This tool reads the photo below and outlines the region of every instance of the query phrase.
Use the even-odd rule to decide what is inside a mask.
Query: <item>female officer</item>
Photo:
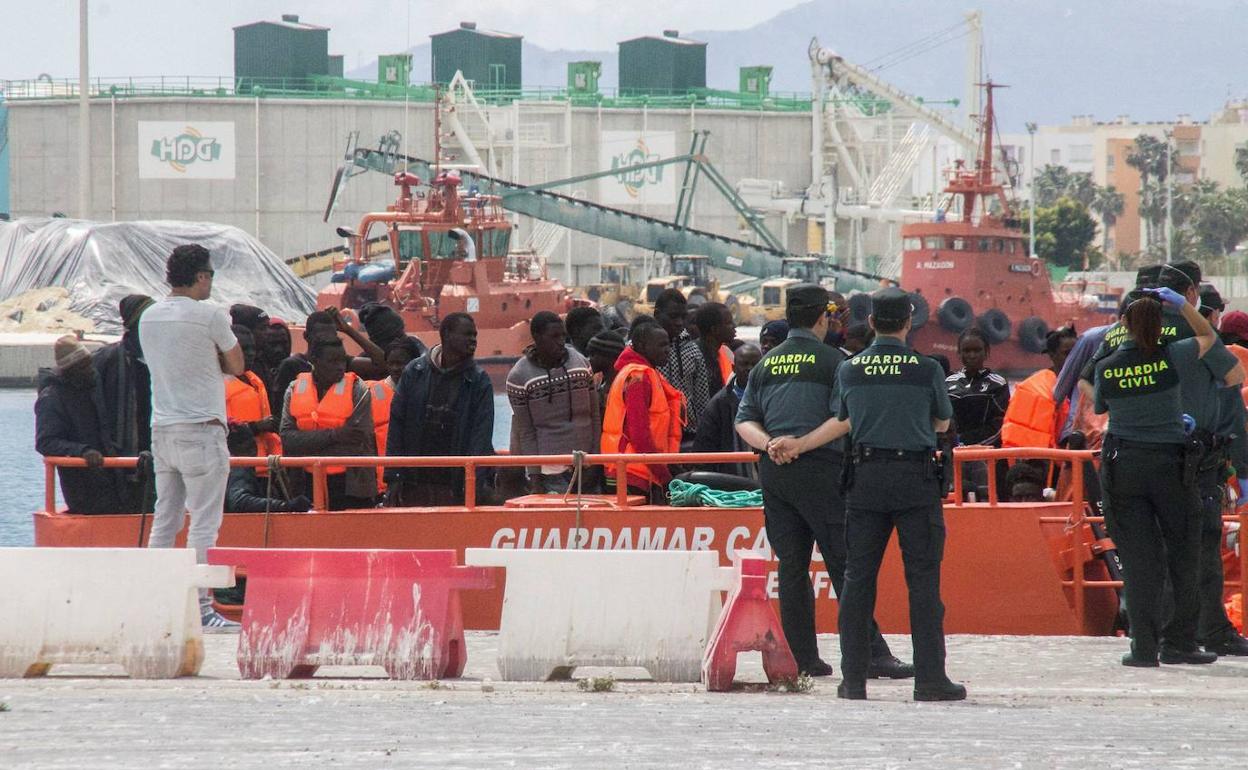
[[[1162,287],[1130,303],[1121,319],[1130,338],[1096,365],[1094,410],[1109,415],[1102,453],[1101,481],[1106,522],[1122,561],[1132,649],[1121,661],[1126,666],[1157,667],[1159,658],[1164,663],[1212,663],[1218,656],[1197,649],[1195,635],[1199,610],[1197,590],[1200,508],[1194,474],[1200,456],[1189,451],[1185,423],[1190,420],[1181,408],[1180,380],[1197,375],[1198,360],[1216,343],[1216,333],[1199,312],[1175,291]],[[1162,303],[1180,311],[1197,336],[1161,346]],[[1162,597],[1167,568],[1173,590],[1174,614],[1164,625]]]

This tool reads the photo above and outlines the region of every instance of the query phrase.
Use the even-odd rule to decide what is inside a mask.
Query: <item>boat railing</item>
[[[999,461],[1039,460],[1051,462],[1059,466],[1063,474],[1069,472],[1069,495],[1070,513],[1066,516],[1039,516],[1040,525],[1064,525],[1068,540],[1071,573],[1069,578],[1062,577],[1062,585],[1071,590],[1077,622],[1083,627],[1086,611],[1087,591],[1099,589],[1122,589],[1123,581],[1087,579],[1083,566],[1095,560],[1094,545],[1104,535],[1096,534],[1090,540],[1081,532],[1090,525],[1104,528],[1105,517],[1092,514],[1087,500],[1084,475],[1087,465],[1099,466],[1100,451],[1033,448],[1014,448],[1002,449],[971,447],[956,447],[953,452],[953,493],[947,503],[956,508],[974,504],[964,503],[962,465],[968,462],[987,462],[991,468],[987,474],[988,505],[1000,505],[999,492],[991,466]],[[1237,541],[1240,576],[1239,581],[1227,581],[1227,585],[1235,585],[1242,593],[1248,583],[1248,544],[1244,541],[1248,530],[1248,504],[1222,516],[1224,523],[1238,523]]]
[[[701,453],[631,454],[586,454],[578,458],[571,454],[531,456],[523,455],[392,457],[354,456],[337,457],[321,456],[278,456],[271,460],[283,468],[302,469],[312,477],[311,513],[328,511],[327,472],[328,467],[407,468],[452,467],[463,468],[465,475],[465,497],[463,507],[471,511],[478,506],[476,484],[479,468],[557,465],[573,467],[579,462],[583,465],[615,466],[616,478],[626,478],[626,466],[642,464],[667,464],[690,465],[752,463],[757,461],[757,455],[751,452],[705,452]],[[86,460],[74,457],[45,457],[45,511],[52,514],[56,509],[56,467],[86,468]],[[230,467],[266,468],[270,466],[270,457],[230,457]],[[103,467],[121,469],[136,468],[138,460],[134,457],[109,457],[104,459]],[[629,508],[631,504],[626,485],[618,485],[615,495],[615,504],[620,508]]]

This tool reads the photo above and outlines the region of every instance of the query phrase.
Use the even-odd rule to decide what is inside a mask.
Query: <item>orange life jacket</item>
[[[388,426],[394,391],[392,382],[388,377],[380,380],[366,382],[370,392],[372,414],[374,423],[376,442],[376,454],[384,457],[388,433]],[[379,490],[384,492],[386,488],[383,478],[384,469],[378,466],[377,473]]]
[[[1248,371],[1248,348],[1235,344],[1225,346],[1236,358],[1239,363]],[[1241,390],[1241,395],[1243,398],[1246,406],[1248,406],[1248,380]]]
[[[1064,403],[1061,410],[1057,409],[1053,396],[1053,390],[1058,376],[1050,368],[1036,372],[1018,385],[1011,396],[1008,408],[1004,416],[1001,434],[1003,447],[1026,447],[1055,448],[1058,431],[1065,420],[1069,406]]]
[[[685,396],[673,386],[653,367],[638,363],[629,363],[619,370],[608,394],[600,447],[603,453],[610,454],[638,452],[623,433],[625,409],[623,392],[626,386],[643,380],[650,388],[649,426],[652,438],[659,452],[675,453],[680,451],[680,444],[685,422]],[[644,464],[629,464],[626,474],[637,481],[640,487],[659,483],[653,472]],[[614,465],[607,465],[606,472],[607,478],[615,478],[616,469]]]
[[[242,376],[227,378],[225,384],[227,421],[250,423],[271,417],[271,409],[266,387],[261,379],[251,371],[246,371]],[[257,457],[282,454],[282,446],[278,432],[256,434]],[[257,475],[267,476],[268,472],[267,468],[257,468]]]
[[[722,378],[722,382],[726,385],[732,381],[733,373],[733,354],[726,345],[721,345],[718,352],[718,362]]]
[[[297,375],[291,395],[289,406],[291,417],[295,419],[298,429],[306,431],[342,428],[355,409],[352,398],[357,375],[349,372],[337,383],[328,390],[322,399],[317,400],[317,391],[310,371]],[[327,474],[333,475],[345,473],[345,466],[331,466],[326,469]]]

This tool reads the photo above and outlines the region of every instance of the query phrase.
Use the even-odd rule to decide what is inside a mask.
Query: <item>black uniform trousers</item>
[[[1217,452],[1208,463],[1202,463],[1201,470],[1197,477],[1197,485],[1201,506],[1199,544],[1198,596],[1199,616],[1196,638],[1203,644],[1216,644],[1236,632],[1227,616],[1223,599],[1224,581],[1221,548],[1223,536],[1222,516],[1224,495],[1224,483],[1221,477],[1221,453]]]
[[[777,466],[764,453],[759,464],[767,537],[779,563],[778,585],[781,623],[787,640],[800,668],[819,660],[815,628],[815,596],[809,575],[813,545],[818,544],[834,591],[839,600],[843,599],[846,565],[845,510],[840,488],[841,463],[839,454],[825,449],[802,455],[791,463]],[[890,650],[869,612],[867,620],[871,659],[890,656]]]
[[[1124,591],[1134,657],[1145,659],[1156,658],[1162,640],[1182,650],[1194,650],[1198,613],[1197,578],[1201,515],[1196,483],[1183,483],[1183,446],[1174,444],[1147,444],[1120,441],[1111,436],[1104,442],[1101,475],[1103,506],[1108,531],[1118,551],[1124,574]],[[1163,594],[1168,574],[1173,593],[1173,611],[1169,622],[1165,622]]]
[[[848,552],[845,591],[841,603],[839,621],[842,675],[847,683],[864,683],[869,668],[871,619],[876,601],[878,572],[892,532],[896,528],[907,583],[916,685],[945,683],[944,606],[940,597],[940,571],[946,535],[940,493],[941,483],[929,460],[915,459],[875,459],[855,462],[852,484],[847,493],[846,539]]]

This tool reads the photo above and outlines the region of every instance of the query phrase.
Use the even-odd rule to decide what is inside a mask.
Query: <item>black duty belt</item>
[[[884,448],[856,445],[854,449],[854,459],[858,462],[893,461],[928,462],[933,459],[934,450],[909,450]]]
[[[1113,436],[1107,436],[1103,444],[1107,447],[1111,446],[1116,449],[1130,449],[1160,452],[1168,452],[1177,454],[1185,450],[1185,445],[1180,443],[1147,442],[1123,439]]]

